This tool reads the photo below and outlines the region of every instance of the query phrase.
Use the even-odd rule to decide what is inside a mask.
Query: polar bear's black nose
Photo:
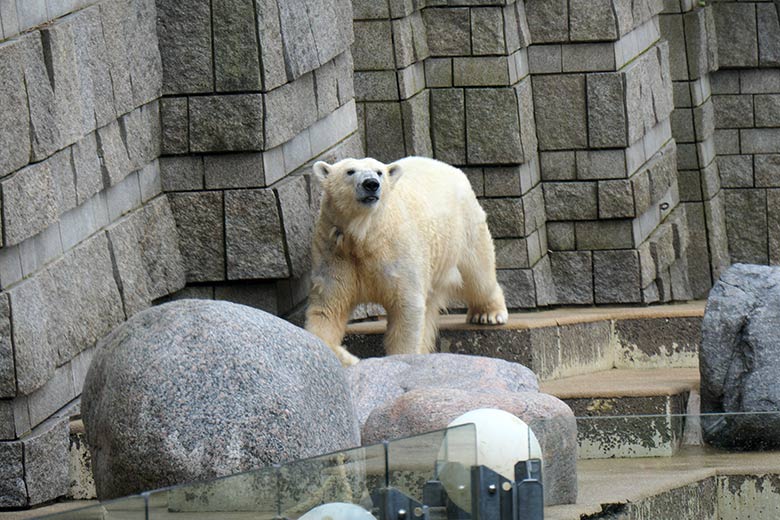
[[[367,179],[362,182],[362,186],[366,191],[371,192],[375,192],[379,189],[380,185],[380,184],[377,180],[373,179]]]

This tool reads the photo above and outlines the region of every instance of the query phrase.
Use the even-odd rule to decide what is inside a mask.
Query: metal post
[[[428,507],[420,503],[396,489],[386,487],[381,489],[372,495],[372,499],[375,507],[379,509],[379,520],[429,520]]]
[[[538,459],[530,459],[532,460],[518,462],[515,466],[515,481],[517,504],[516,508],[518,520],[543,520],[544,516],[544,502],[542,476],[542,461]]]
[[[472,519],[477,520],[516,520],[516,510],[515,490],[512,482],[485,466],[474,466],[472,470],[472,487],[471,491],[472,501]]]

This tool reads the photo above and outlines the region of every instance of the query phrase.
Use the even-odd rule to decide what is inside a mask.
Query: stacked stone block
[[[68,419],[79,411],[77,402],[95,344],[116,325],[158,299],[183,288],[185,279],[173,215],[161,187],[158,160],[161,135],[158,100],[162,78],[155,26],[155,6],[151,0],[105,0],[61,18],[52,19],[87,2],[58,2],[58,8],[43,2],[16,2],[19,25],[9,32],[13,2],[0,2],[4,39],[0,44],[0,177],[2,244],[0,248],[0,491],[0,508],[18,508],[53,500],[68,491]],[[43,21],[51,22],[15,37],[9,36]]]
[[[778,265],[780,261],[780,72],[780,15],[774,2],[717,2],[714,6],[717,31],[719,71],[712,75],[712,95],[715,111],[715,137],[724,201],[721,210],[724,214],[729,256],[732,263],[739,262]]]
[[[409,155],[431,156],[429,93],[425,87],[424,61],[430,54],[421,10],[407,2],[372,2],[365,0],[353,2],[355,41],[353,47],[355,94],[358,105],[358,115],[359,127],[364,138],[364,154],[388,162]]]
[[[0,41],[11,38],[49,21],[98,2],[98,0],[3,0],[0,4]]]
[[[495,244],[499,283],[503,286],[508,306],[513,309],[549,304],[551,284],[550,269],[547,253],[543,198],[541,190],[530,78],[528,68],[527,47],[530,41],[523,2],[439,2],[437,6],[430,2],[423,13],[431,56],[425,62],[425,77],[431,98],[431,131],[434,157],[462,167],[468,175],[486,213]]]
[[[717,43],[715,39],[714,8],[710,5],[703,7],[691,0],[666,2],[664,11],[660,18],[662,36],[668,40],[670,47],[670,70],[673,82],[675,110],[672,115],[672,132],[677,144],[677,163],[681,205],[684,209],[691,239],[686,254],[692,297],[705,298],[713,282],[728,263],[728,256],[723,215],[723,199],[717,162],[715,158],[715,120],[711,92],[710,73],[717,69]]]
[[[658,16],[663,7],[660,0],[627,2],[606,0],[602,2],[545,0],[525,4],[533,45],[528,49],[546,214],[551,266],[556,291],[553,304],[632,303],[664,301],[689,298],[687,277],[679,265],[684,259],[687,231],[679,199],[675,162],[676,148],[671,134],[672,90],[669,45],[661,38]]]
[[[318,191],[307,174],[314,158],[333,160],[360,154],[352,73],[352,9],[348,0],[311,1],[233,0],[227,2],[158,0],[158,30],[163,72],[162,98],[160,104],[162,121],[162,155],[160,166],[163,189],[168,193],[180,236],[189,289],[181,295],[228,299],[256,306],[278,314],[288,314],[305,299],[309,264],[310,237],[319,202]]]
[[[531,87],[526,49],[530,40],[523,1],[475,1],[379,2],[356,0],[354,4],[355,43],[353,49],[355,68],[355,85],[361,133],[365,138],[365,154],[388,162],[407,155],[431,156],[465,170],[488,216],[488,223],[495,241],[498,275],[511,309],[550,304],[551,280],[546,238],[543,195],[541,190]]]

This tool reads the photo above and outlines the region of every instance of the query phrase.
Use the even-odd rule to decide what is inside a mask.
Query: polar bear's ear
[[[314,164],[313,169],[315,175],[320,181],[324,181],[331,172],[331,165],[323,161],[319,161]]]
[[[392,163],[387,166],[387,172],[390,177],[394,180],[396,180],[402,175],[403,171],[400,165],[396,163]]]

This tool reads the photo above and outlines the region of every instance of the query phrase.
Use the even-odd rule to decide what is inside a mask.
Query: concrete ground
[[[50,505],[29,510],[14,512],[0,512],[0,520],[27,520],[44,516],[62,513],[72,510],[96,505],[100,502],[96,500],[86,500],[84,501],[71,501],[56,503]]]

